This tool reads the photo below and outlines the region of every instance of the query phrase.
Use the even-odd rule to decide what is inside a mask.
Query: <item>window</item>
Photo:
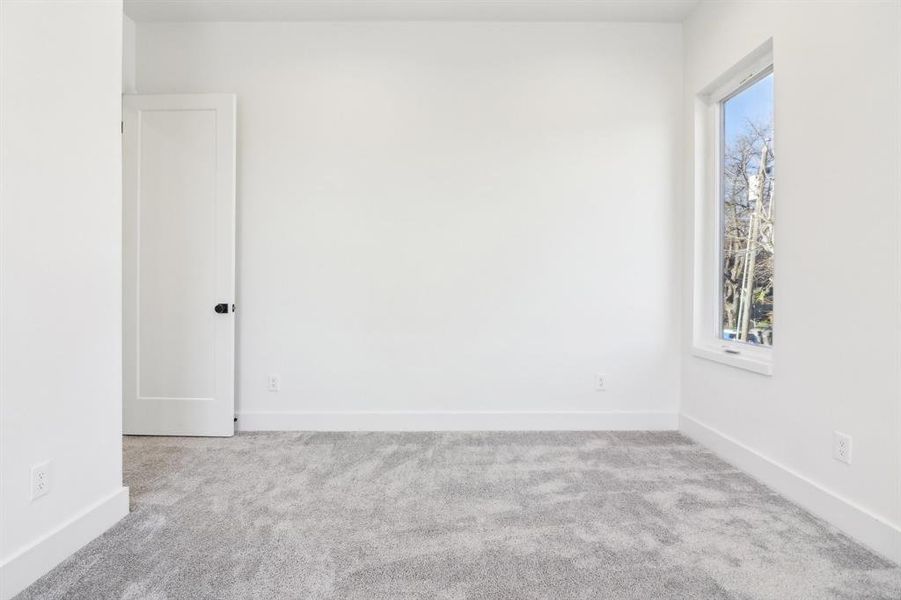
[[[706,86],[697,90],[694,106],[695,125],[692,137],[692,171],[694,259],[692,265],[692,351],[695,356],[766,375],[772,375],[774,335],[774,267],[775,259],[774,236],[776,153],[774,142],[774,77],[772,40],[768,40]]]
[[[720,288],[718,328],[721,339],[762,346],[772,346],[774,322],[774,224],[773,219],[775,172],[775,159],[773,113],[773,74],[771,66],[742,85],[719,102],[720,122],[718,164],[719,187],[718,202]]]

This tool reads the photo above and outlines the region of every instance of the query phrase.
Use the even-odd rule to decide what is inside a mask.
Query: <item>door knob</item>
[[[219,314],[223,314],[228,313],[228,304],[226,303],[218,303],[214,308],[215,312]]]

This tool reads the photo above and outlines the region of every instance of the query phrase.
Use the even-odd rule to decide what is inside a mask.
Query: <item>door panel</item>
[[[232,435],[234,411],[234,312],[218,313],[213,309],[218,303],[234,303],[235,159],[235,100],[233,95],[194,95],[125,96],[124,236],[125,248],[125,383],[124,428],[126,433],[161,435]]]

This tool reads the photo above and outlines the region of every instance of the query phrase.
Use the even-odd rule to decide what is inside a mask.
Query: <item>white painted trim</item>
[[[679,418],[679,430],[685,435],[707,447],[720,457],[759,480],[776,491],[891,561],[901,564],[901,529],[863,507],[829,490],[792,469],[764,456],[755,450],[694,418],[683,414]]]
[[[36,581],[82,547],[109,529],[129,512],[129,488],[121,487],[111,494],[92,505],[35,542],[17,552],[0,564],[0,600],[8,600]]]
[[[734,348],[731,346],[710,344],[710,345],[695,344],[690,350],[693,356],[751,371],[763,375],[772,376],[772,350],[761,350],[749,348],[740,350],[736,353],[727,352],[727,348]]]
[[[597,430],[676,430],[678,426],[678,414],[668,412],[580,411],[546,412],[538,411],[526,412],[394,411],[386,412],[245,412],[239,413],[237,426],[240,431],[486,431]]]
[[[774,58],[772,37],[730,69],[714,83],[707,86],[700,95],[710,104],[714,104],[722,102],[729,97],[734,95],[747,86],[754,80],[762,77],[764,73],[774,70]]]

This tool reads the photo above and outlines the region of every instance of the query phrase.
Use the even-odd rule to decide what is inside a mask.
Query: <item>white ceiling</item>
[[[700,0],[125,0],[125,13],[136,21],[338,21],[393,20],[495,21],[560,21],[679,22],[698,4]]]

